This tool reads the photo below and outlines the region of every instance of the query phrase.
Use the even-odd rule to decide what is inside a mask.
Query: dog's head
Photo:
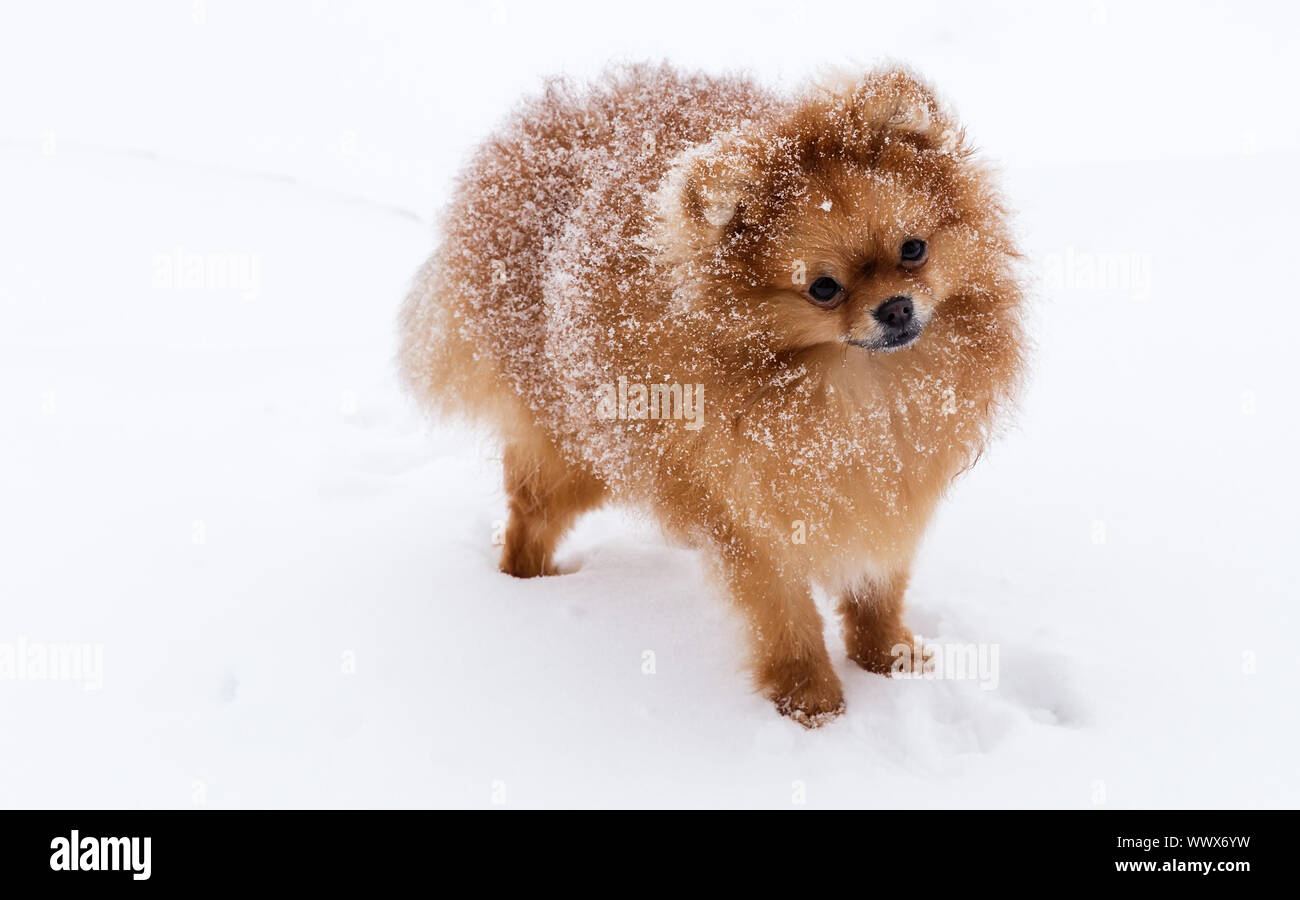
[[[768,121],[749,123],[690,150],[676,158],[656,197],[660,250],[690,286],[695,304],[732,321],[779,353],[833,343],[851,352],[887,353],[914,345],[952,296],[994,294],[1014,251],[1006,235],[1003,210],[984,170],[974,162],[961,130],[925,85],[904,70],[890,69],[847,83],[817,89]]]

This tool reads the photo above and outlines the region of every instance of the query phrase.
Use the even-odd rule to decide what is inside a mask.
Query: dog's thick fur
[[[904,70],[880,70],[787,100],[744,80],[680,74],[667,67],[631,67],[588,89],[553,82],[478,150],[460,180],[437,247],[402,309],[400,358],[407,381],[428,407],[489,423],[504,441],[504,473],[510,513],[500,568],[521,578],[552,573],[556,544],[579,515],[611,498],[649,508],[673,532],[707,549],[721,583],[751,623],[754,676],[780,711],[809,726],[843,710],[841,685],[828,656],[811,591],[815,583],[837,597],[849,656],[871,672],[889,673],[892,647],[913,640],[901,617],[909,569],[925,525],[953,476],[974,462],[1019,380],[1022,365],[1021,288],[1004,206],[957,124],[924,84]],[[610,418],[597,412],[599,397],[621,377],[633,383],[703,384],[703,428],[672,418]],[[924,329],[913,345],[892,352],[876,349],[882,327],[872,313],[894,296],[908,296]],[[824,275],[844,285],[843,302],[831,310],[811,300],[808,285]],[[919,268],[900,265],[900,243],[918,237],[928,242],[929,258]]]

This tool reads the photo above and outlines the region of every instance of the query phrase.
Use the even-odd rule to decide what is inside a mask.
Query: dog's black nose
[[[909,325],[913,317],[913,306],[911,298],[899,295],[888,299],[877,308],[872,315],[889,330],[901,330]]]

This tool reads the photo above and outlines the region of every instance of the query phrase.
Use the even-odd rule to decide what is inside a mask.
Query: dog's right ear
[[[654,197],[655,212],[659,223],[659,240],[668,248],[675,246],[680,250],[703,250],[720,242],[742,211],[755,186],[758,174],[753,145],[741,131],[729,131],[717,135],[709,141],[682,152],[672,162]]]

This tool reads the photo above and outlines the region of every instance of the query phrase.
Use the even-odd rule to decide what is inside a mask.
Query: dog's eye
[[[900,261],[903,266],[909,268],[915,268],[923,265],[928,256],[928,250],[926,242],[921,239],[914,238],[903,242],[900,248]]]
[[[808,291],[813,300],[821,304],[828,304],[839,296],[842,290],[841,285],[833,278],[823,276],[815,280],[810,286]]]

